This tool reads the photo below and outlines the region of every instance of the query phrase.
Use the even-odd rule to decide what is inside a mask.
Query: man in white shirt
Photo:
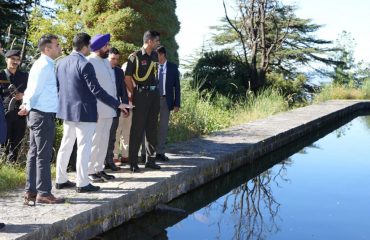
[[[58,99],[54,60],[61,55],[61,48],[58,42],[58,37],[54,35],[49,34],[41,37],[37,46],[41,52],[41,56],[33,65],[30,71],[27,88],[24,94],[23,103],[18,114],[22,116],[28,115],[28,125],[30,132],[30,144],[27,159],[27,177],[25,189],[24,202],[26,205],[38,203],[45,203],[49,204],[64,203],[66,199],[54,197],[51,191],[52,187],[51,176],[50,163],[52,156],[52,150],[55,134],[55,115],[58,109]]]

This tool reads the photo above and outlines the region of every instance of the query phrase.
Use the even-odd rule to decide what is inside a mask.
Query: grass
[[[0,165],[0,192],[2,192],[11,189],[17,188],[23,186],[24,186],[26,179],[26,175],[24,166],[20,165],[14,165],[1,162]]]
[[[230,126],[259,119],[288,109],[288,105],[281,94],[278,91],[269,89],[262,91],[256,96],[252,94],[247,95],[246,101],[233,102],[228,98],[221,95],[217,95],[211,98],[211,94],[204,93],[202,94],[197,90],[191,88],[189,82],[183,80],[182,85],[182,104],[179,113],[171,113],[171,117],[168,138],[168,142],[175,142],[187,140],[191,138],[210,133],[214,131],[220,130]]]
[[[355,87],[348,85],[329,84],[323,87],[321,92],[315,96],[315,98],[314,102],[321,102],[329,100],[338,99],[370,99],[370,80],[366,80],[361,87]]]
[[[26,168],[24,163],[18,164],[11,164],[5,161],[3,156],[3,159],[0,159],[0,193],[9,190],[21,187],[24,187],[26,180]],[[56,174],[56,169],[54,164],[52,164],[51,169],[52,179],[54,179]]]
[[[271,115],[288,110],[288,103],[284,99],[284,98],[278,91],[271,89],[267,89],[259,93],[257,96],[250,95],[248,102],[244,103],[240,103],[237,107],[235,112],[236,112],[232,120],[232,125],[239,124],[252,121],[258,119],[264,118]]]

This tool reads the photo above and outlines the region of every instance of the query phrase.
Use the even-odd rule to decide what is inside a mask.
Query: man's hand
[[[24,93],[21,93],[19,92],[15,94],[15,99],[18,101],[23,99],[23,97]]]
[[[174,107],[173,111],[174,109],[174,112],[178,112],[179,111],[179,107]]]
[[[124,118],[125,118],[129,117],[130,113],[128,110],[127,113],[122,112]]]
[[[23,116],[24,116],[28,115],[28,112],[25,106],[23,105],[20,106],[20,112],[19,110],[18,115]]]
[[[118,107],[124,114],[127,114],[128,112],[124,104],[121,103]]]

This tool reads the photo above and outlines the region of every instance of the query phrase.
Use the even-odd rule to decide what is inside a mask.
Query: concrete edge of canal
[[[159,203],[165,203],[179,196],[264,155],[298,139],[320,128],[363,110],[370,110],[370,101],[362,101],[338,100],[312,105],[271,116],[267,118],[237,126],[203,137],[170,146],[168,152],[171,159],[170,163],[162,163],[162,171],[150,171],[146,170],[140,174],[129,174],[127,168],[116,174],[117,178],[116,182],[99,185],[103,188],[102,193],[92,194],[76,194],[73,190],[67,191],[53,191],[57,196],[62,194],[69,199],[68,203],[56,206],[41,205],[33,208],[21,205],[21,190],[0,199],[0,221],[4,221],[8,226],[0,231],[0,239],[88,239],[119,225],[128,220],[150,211]]]

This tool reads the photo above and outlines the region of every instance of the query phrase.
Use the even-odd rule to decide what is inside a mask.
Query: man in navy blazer
[[[162,161],[167,161],[169,160],[167,156],[165,156],[165,144],[167,136],[169,119],[171,111],[178,112],[180,107],[180,88],[179,71],[177,65],[168,61],[167,62],[166,50],[163,46],[159,46],[157,49],[159,64],[158,71],[158,75],[160,96],[160,112],[158,134],[158,141],[156,149],[156,156],[157,160]]]
[[[57,158],[56,187],[58,189],[76,187],[76,192],[86,192],[97,191],[101,188],[90,184],[88,176],[88,165],[90,158],[92,144],[92,140],[95,130],[98,117],[97,112],[97,99],[109,106],[115,109],[120,109],[126,113],[125,105],[120,103],[117,99],[109,95],[100,85],[97,79],[93,65],[87,61],[86,57],[90,52],[90,41],[91,37],[85,33],[78,33],[73,40],[73,45],[74,51],[68,56],[60,60],[57,65],[57,77],[59,97],[59,108],[57,113],[57,117],[63,120],[63,136]],[[76,139],[77,139],[77,162],[76,166],[77,170],[76,184],[68,180],[67,169],[69,159]]]
[[[128,114],[123,114],[121,117],[121,111],[117,111],[117,116],[113,118],[113,120],[110,131],[109,142],[107,152],[105,159],[105,165],[113,171],[117,171],[120,169],[114,164],[114,159],[118,159],[118,155],[119,145],[121,137],[122,132],[128,129],[122,129],[122,119],[128,117]],[[123,103],[129,104],[129,101],[125,82],[124,81],[124,71],[118,66],[120,55],[118,48],[110,47],[108,59],[113,69],[115,74],[116,82],[117,98]],[[119,130],[116,129],[120,126]]]

